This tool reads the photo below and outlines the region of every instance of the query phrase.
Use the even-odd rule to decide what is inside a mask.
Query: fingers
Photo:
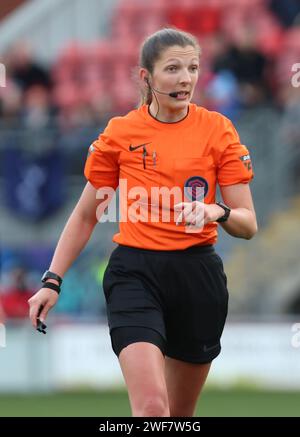
[[[175,205],[174,208],[175,211],[181,211],[178,216],[176,220],[176,225],[178,225],[184,221],[186,225],[195,225],[199,228],[203,228],[204,216],[204,206],[203,202],[194,201],[192,202],[182,202]]]
[[[45,322],[46,318],[48,313],[51,308],[51,305],[47,304],[42,308],[42,310],[40,314],[39,318],[41,322]]]
[[[193,206],[192,202],[180,202],[174,206],[174,211],[179,212],[177,211],[181,211],[178,216],[176,220],[176,225],[178,225],[183,222],[186,218],[186,216],[190,214],[193,208]]]
[[[38,318],[43,322],[46,318],[49,311],[52,308],[56,301],[58,296],[54,291],[46,289],[42,289],[38,292],[28,300],[29,308],[29,317],[34,328],[37,328],[37,320]]]
[[[174,210],[179,211],[183,210],[182,209],[185,205],[191,203],[189,202],[181,202],[179,203],[174,205]]]
[[[41,304],[39,303],[35,303],[30,299],[29,298],[28,302],[30,306],[29,312],[29,316],[32,324],[35,329],[37,326],[37,318],[41,309]]]

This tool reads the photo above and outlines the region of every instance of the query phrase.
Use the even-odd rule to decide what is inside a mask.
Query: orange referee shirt
[[[248,149],[240,143],[239,137],[230,120],[218,113],[190,104],[187,116],[178,122],[168,123],[158,121],[149,114],[147,104],[130,112],[126,116],[112,118],[104,131],[90,147],[85,167],[85,175],[89,182],[97,189],[104,187],[120,188],[120,197],[122,213],[118,233],[114,235],[113,241],[119,244],[147,249],[164,250],[180,250],[196,245],[214,244],[217,239],[217,223],[213,222],[206,225],[201,232],[187,233],[184,226],[175,226],[173,205],[182,201],[202,200],[206,203],[215,203],[216,185],[223,186],[249,182],[254,177]],[[170,193],[175,186],[177,191],[174,195],[159,195],[165,191]],[[199,197],[199,192],[195,191],[196,186],[201,188]],[[154,195],[154,187],[160,191]],[[175,196],[182,192],[182,197]],[[168,210],[172,212],[168,218]]]

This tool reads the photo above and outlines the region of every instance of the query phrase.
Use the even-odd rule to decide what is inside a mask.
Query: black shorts
[[[200,246],[178,251],[163,251],[147,250],[123,246],[118,246],[112,253],[104,276],[103,287],[107,305],[107,313],[113,348],[117,356],[123,347],[137,341],[148,341],[157,345],[165,355],[176,359],[193,363],[206,363],[211,361],[219,354],[221,349],[220,340],[227,315],[228,301],[227,281],[221,258],[216,253],[213,246]],[[124,327],[137,329],[116,329]]]

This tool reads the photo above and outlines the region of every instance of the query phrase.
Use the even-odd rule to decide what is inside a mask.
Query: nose
[[[191,83],[191,76],[188,70],[189,69],[183,69],[181,73],[180,79],[180,83]]]

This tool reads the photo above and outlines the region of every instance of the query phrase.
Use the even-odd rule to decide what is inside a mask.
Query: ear
[[[148,85],[149,85],[149,74],[148,70],[144,69],[146,68],[141,68],[140,70],[139,77],[140,75],[140,80],[144,82]]]

